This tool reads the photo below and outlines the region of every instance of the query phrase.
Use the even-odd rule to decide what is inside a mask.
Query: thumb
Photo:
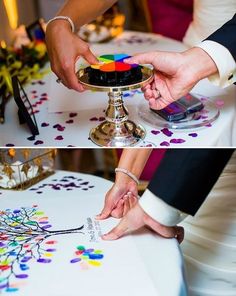
[[[154,52],[149,52],[147,53],[139,54],[132,57],[124,60],[125,63],[132,64],[152,64],[156,56],[156,53]]]

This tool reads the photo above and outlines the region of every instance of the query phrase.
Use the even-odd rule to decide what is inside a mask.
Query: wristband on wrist
[[[139,181],[137,177],[129,171],[126,169],[120,168],[116,168],[115,171],[115,173],[120,172],[121,172],[127,175],[133,180],[138,184],[136,185],[139,185]]]
[[[75,33],[75,26],[73,22],[70,17],[66,16],[57,16],[51,19],[47,22],[47,26],[52,22],[58,20],[65,20],[69,22],[71,27],[72,33]]]

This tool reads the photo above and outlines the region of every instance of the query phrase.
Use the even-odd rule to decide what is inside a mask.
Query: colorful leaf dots
[[[28,275],[26,274],[19,274],[14,276],[19,279],[23,279],[28,278]]]
[[[9,287],[4,291],[9,292],[16,292],[20,289],[12,287],[11,287]]]
[[[88,260],[88,262],[90,265],[98,267],[101,266],[101,263],[97,261],[93,260]]]
[[[40,258],[36,261],[39,263],[45,263],[46,264],[51,263],[51,261],[53,260],[44,258]]]
[[[82,251],[86,250],[85,249],[85,247],[81,245],[79,246],[77,246],[77,250]]]
[[[99,260],[104,258],[104,255],[102,254],[89,254],[89,257],[90,259]]]
[[[39,211],[35,212],[36,217],[37,216],[41,216],[44,215],[44,212],[40,211]]]
[[[0,265],[0,271],[4,271],[9,269],[11,267],[7,265]]]
[[[70,263],[76,263],[81,261],[81,259],[79,258],[75,258],[71,260]]]
[[[45,253],[44,256],[47,257],[52,257],[54,255],[51,253]]]
[[[48,240],[45,244],[49,245],[53,245],[57,243],[57,241],[53,240],[49,241]]]

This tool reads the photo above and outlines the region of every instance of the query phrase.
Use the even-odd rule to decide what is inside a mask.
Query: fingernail
[[[131,59],[124,59],[125,64],[127,61],[127,63],[131,61]]]

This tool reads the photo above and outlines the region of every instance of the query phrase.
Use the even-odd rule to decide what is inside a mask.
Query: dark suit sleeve
[[[233,18],[216,31],[205,40],[209,40],[217,42],[226,47],[230,52],[236,61],[236,13]]]
[[[173,207],[191,215],[195,214],[213,187],[231,156],[234,150],[235,149],[169,149],[166,153],[161,163],[149,184],[148,189],[154,194]]]

